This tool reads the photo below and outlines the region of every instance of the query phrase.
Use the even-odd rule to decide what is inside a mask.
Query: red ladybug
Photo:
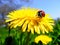
[[[41,10],[38,11],[38,16],[40,17],[44,17],[45,16],[45,12]]]

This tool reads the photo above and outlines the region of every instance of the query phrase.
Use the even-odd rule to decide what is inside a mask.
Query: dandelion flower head
[[[35,38],[35,43],[38,43],[40,40],[43,44],[47,44],[52,41],[52,38],[46,35],[40,35]]]
[[[10,12],[7,16],[9,18],[5,21],[8,22],[10,22],[9,26],[11,26],[11,28],[16,28],[17,26],[21,26],[22,28],[20,29],[24,32],[27,31],[33,33],[33,35],[35,31],[37,34],[40,34],[40,32],[44,33],[47,32],[45,33],[52,32],[53,32],[53,29],[54,21],[50,16],[49,14],[46,14],[42,11],[38,9],[32,8],[21,8],[21,9]]]

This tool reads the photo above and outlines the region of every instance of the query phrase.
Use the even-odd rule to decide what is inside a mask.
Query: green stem
[[[10,32],[11,30],[9,26],[9,30],[8,34],[9,32],[8,36],[10,36]]]
[[[9,31],[8,32],[8,36],[10,36],[10,32],[11,30],[9,25],[8,27]],[[7,23],[10,24],[10,23],[11,22]]]
[[[25,33],[21,32],[20,37],[20,42],[19,40],[20,44],[21,45],[22,45],[22,41],[23,35]]]
[[[29,45],[30,35],[30,31],[27,35],[25,45]]]

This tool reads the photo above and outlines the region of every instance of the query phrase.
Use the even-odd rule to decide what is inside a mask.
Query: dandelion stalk
[[[8,32],[8,36],[10,36],[10,32],[11,30],[9,25],[8,27],[9,31]],[[10,22],[9,23],[10,25]]]
[[[28,32],[26,39],[25,45],[29,45],[30,36],[30,32]]]
[[[21,32],[20,37],[20,42],[19,40],[20,44],[21,45],[22,45],[22,42],[23,32]]]

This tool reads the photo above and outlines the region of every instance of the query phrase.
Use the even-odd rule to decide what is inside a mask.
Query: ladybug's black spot
[[[42,17],[42,13],[41,12],[43,11],[38,11],[38,16]]]

